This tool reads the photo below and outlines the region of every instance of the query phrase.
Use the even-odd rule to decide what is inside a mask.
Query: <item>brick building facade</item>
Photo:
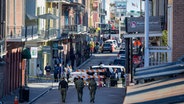
[[[173,49],[172,50],[173,53],[172,54],[173,61],[175,61],[180,57],[184,55],[184,46],[183,48],[184,40],[183,42],[184,38],[184,28],[183,30],[184,24],[184,4],[183,0],[169,0],[169,4],[171,5],[173,12],[172,10],[173,16],[172,14],[173,19],[172,24],[173,22],[173,27],[172,32],[173,30],[172,37],[173,42],[172,45]]]

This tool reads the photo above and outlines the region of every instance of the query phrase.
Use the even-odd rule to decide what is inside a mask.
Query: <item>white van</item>
[[[118,48],[118,45],[116,40],[109,40],[111,39],[107,40],[106,39],[105,43],[109,43],[113,45],[115,49]]]
[[[125,67],[124,66],[116,65],[108,65],[100,64],[102,65],[91,66],[92,69],[110,69],[108,70],[112,73],[114,69],[117,69],[118,71],[118,77],[121,78],[121,73],[123,70],[125,74],[126,72]]]

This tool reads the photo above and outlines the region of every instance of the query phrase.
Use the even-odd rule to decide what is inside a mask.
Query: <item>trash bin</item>
[[[29,87],[25,86],[27,87],[24,87],[23,92],[23,97],[24,101],[29,102]]]
[[[19,90],[19,102],[21,103],[25,102],[23,101],[29,102],[29,87],[25,86],[21,86]]]
[[[20,86],[19,91],[19,102],[22,103],[24,102],[23,95],[23,86]]]

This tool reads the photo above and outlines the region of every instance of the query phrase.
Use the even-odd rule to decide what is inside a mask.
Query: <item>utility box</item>
[[[22,103],[26,101],[27,102],[29,102],[29,94],[30,90],[29,92],[29,87],[25,86],[21,86],[19,90],[19,102],[21,102]]]

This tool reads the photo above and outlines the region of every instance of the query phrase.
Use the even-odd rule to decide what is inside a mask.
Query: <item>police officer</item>
[[[95,95],[97,87],[97,84],[95,80],[93,79],[95,78],[91,78],[89,82],[88,88],[90,91],[90,103],[94,103]]]
[[[68,83],[66,81],[64,77],[62,77],[60,82],[59,83],[59,89],[61,93],[62,98],[62,102],[65,103],[66,95],[68,87]]]
[[[77,81],[76,79],[75,86],[77,91],[78,97],[78,102],[82,102],[83,91],[84,85],[84,80],[83,82],[82,78],[79,77]]]

